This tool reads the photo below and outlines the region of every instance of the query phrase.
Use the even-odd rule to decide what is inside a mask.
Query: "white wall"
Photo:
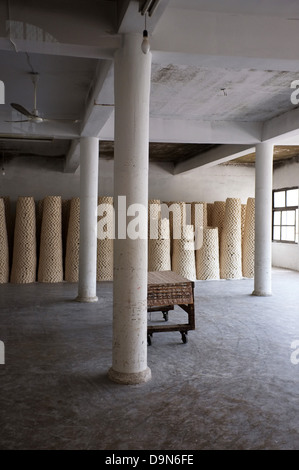
[[[286,268],[299,271],[299,244],[293,244],[273,242],[272,245],[272,262],[273,266]],[[274,170],[273,179],[273,189],[279,189],[287,187],[299,186],[299,162],[291,160]]]
[[[242,203],[246,203],[247,197],[254,197],[254,168],[249,166],[231,165],[220,165],[209,168],[199,168],[180,175],[172,175],[172,163],[160,164],[151,163],[149,174],[149,198],[164,201],[183,201],[187,202],[198,201],[214,202],[216,200],[224,200],[228,197],[240,197]],[[0,196],[8,195],[12,200],[16,200],[18,196],[32,196],[37,200],[49,195],[60,195],[65,199],[79,195],[80,176],[78,171],[74,174],[63,173],[63,161],[55,158],[40,158],[34,157],[28,158],[16,157],[5,166],[6,176],[0,175]],[[100,160],[99,169],[99,195],[113,196],[113,160]]]

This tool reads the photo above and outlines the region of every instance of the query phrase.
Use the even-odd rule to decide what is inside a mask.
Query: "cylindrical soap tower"
[[[36,266],[37,262],[36,245],[36,215],[34,197],[18,197],[16,207],[16,215],[14,235],[13,260],[12,264],[11,279],[11,283],[31,283],[36,281]]]
[[[43,211],[41,229],[40,250],[38,274],[38,281],[52,283],[63,281],[62,228],[62,217],[61,196],[46,196],[43,201]]]
[[[69,216],[68,218],[69,220],[66,241],[65,271],[65,280],[68,282],[78,282],[79,276],[79,255],[80,233],[80,197],[76,197],[71,199],[70,203]]]
[[[241,201],[237,198],[226,198],[224,223],[221,240],[220,257],[220,277],[223,279],[238,279],[242,278],[242,256],[241,233]]]
[[[113,197],[103,197],[98,197],[98,214],[99,218],[98,222],[97,257],[97,281],[109,281],[113,280],[113,240],[114,226]]]

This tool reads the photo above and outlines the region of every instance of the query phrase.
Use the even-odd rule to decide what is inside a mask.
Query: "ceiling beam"
[[[115,50],[121,45],[121,39],[120,35],[101,36],[97,46],[72,44],[62,44],[58,42],[49,42],[35,41],[20,39],[14,39],[14,46],[8,38],[0,38],[0,50],[18,52],[33,53],[84,58],[108,59],[112,60]]]
[[[206,121],[175,119],[168,119],[156,118],[150,117],[150,141],[155,142],[205,143],[214,144],[235,144],[251,146],[261,142],[262,126],[262,122],[244,122],[222,121]]]
[[[188,159],[178,163],[174,165],[173,175],[177,175],[189,171],[193,170],[199,167],[209,167],[217,165],[246,155],[251,153],[255,151],[256,148],[242,145],[222,145],[206,151],[197,156]]]
[[[286,144],[288,139],[292,140],[294,142],[298,141],[299,133],[299,108],[296,108],[290,111],[273,118],[267,121],[263,124],[262,137],[262,141],[269,142],[278,143],[282,141]]]
[[[80,141],[79,139],[76,139],[72,140],[70,148],[65,158],[64,171],[64,173],[75,173],[78,168],[79,168],[80,162]]]
[[[9,123],[0,121],[0,134],[7,136],[17,136],[21,139],[22,137],[29,138],[43,138],[48,137],[52,139],[72,139],[80,136],[78,124],[60,122],[62,123],[55,123],[47,122],[35,124],[30,122],[28,123]]]
[[[98,64],[94,81],[89,91],[89,95],[87,98],[87,105],[81,129],[81,135],[83,136],[98,137],[103,127],[106,123],[114,109],[114,64],[110,61],[101,62],[101,60]]]

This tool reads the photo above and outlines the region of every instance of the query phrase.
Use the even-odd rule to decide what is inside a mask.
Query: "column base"
[[[136,373],[125,373],[116,371],[112,368],[110,368],[108,372],[108,376],[110,380],[119,384],[130,385],[145,383],[151,379],[151,370],[148,366],[144,371]]]
[[[77,296],[75,300],[77,302],[89,303],[93,303],[98,301],[98,297],[97,296],[93,297],[87,297]]]
[[[259,296],[264,297],[272,296],[272,293],[267,292],[259,291],[254,290],[251,295],[255,296]]]

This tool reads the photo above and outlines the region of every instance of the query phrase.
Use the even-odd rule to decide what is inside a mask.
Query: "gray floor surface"
[[[262,298],[251,296],[253,281],[248,279],[229,281],[197,281],[195,290],[196,298],[196,330],[189,332],[187,344],[183,344],[179,332],[154,333],[152,345],[148,347],[148,364],[152,372],[152,381],[142,385],[129,386],[113,384],[106,376],[112,360],[112,283],[98,283],[98,304],[81,304],[73,301],[78,290],[74,283],[18,285],[8,284],[0,286],[0,338],[5,344],[5,365],[0,365],[0,449],[98,449],[121,450],[268,449],[299,449],[299,365],[296,360],[299,356],[299,272],[275,269],[273,273],[273,296]],[[185,313],[177,309],[168,321],[185,321]],[[153,313],[154,321],[164,321],[160,313]],[[290,346],[298,340],[298,352]]]

